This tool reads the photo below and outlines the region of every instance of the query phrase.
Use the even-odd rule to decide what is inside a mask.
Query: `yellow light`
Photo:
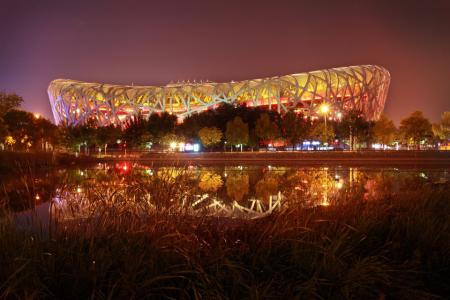
[[[170,148],[173,149],[175,149],[177,145],[177,143],[175,142],[171,142],[170,144]]]
[[[81,193],[82,191],[81,187],[77,187],[77,193]]]
[[[15,144],[16,142],[16,140],[11,136],[6,136],[5,138],[5,142],[6,144],[11,146]]]
[[[320,107],[320,109],[319,107],[321,113],[323,114],[327,114],[329,112],[330,108],[329,104],[325,103],[323,103]]]
[[[41,118],[40,117],[40,114],[38,113],[34,113],[34,117],[37,119]]]
[[[36,194],[35,199],[37,200],[41,199],[40,198],[39,194]]]

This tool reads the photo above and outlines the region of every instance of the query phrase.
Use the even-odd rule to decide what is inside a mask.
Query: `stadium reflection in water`
[[[63,171],[60,177],[61,183],[53,193],[54,208],[63,219],[81,218],[95,214],[97,205],[132,205],[138,214],[150,210],[166,210],[181,211],[194,215],[208,215],[243,218],[259,218],[278,210],[287,209],[293,206],[301,206],[307,208],[345,203],[349,198],[364,201],[377,201],[385,196],[404,191],[414,186],[447,184],[449,177],[448,171],[442,170],[425,170],[389,168],[375,169],[343,167],[316,167],[312,168],[271,166],[228,166],[200,167],[196,166],[176,167],[154,167],[125,162],[109,165],[100,163],[94,168]]]

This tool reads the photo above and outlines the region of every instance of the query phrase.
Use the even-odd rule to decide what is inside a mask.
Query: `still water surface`
[[[38,175],[32,174],[17,176],[5,181],[3,196],[8,198],[14,210],[21,211],[34,207],[41,211],[39,215],[47,215],[50,204],[67,219],[82,218],[92,214],[96,207],[110,203],[135,203],[137,207],[158,210],[181,208],[193,214],[225,216],[243,218],[255,218],[264,216],[278,210],[300,205],[305,207],[326,206],[357,197],[363,201],[375,201],[387,195],[393,195],[417,188],[428,186],[434,188],[449,184],[450,172],[445,168],[439,169],[393,168],[389,167],[377,168],[359,168],[343,166],[323,167],[292,167],[268,165],[260,166],[251,165],[219,166],[154,166],[128,162],[121,162],[112,164],[98,164],[88,168],[77,168],[44,173]]]

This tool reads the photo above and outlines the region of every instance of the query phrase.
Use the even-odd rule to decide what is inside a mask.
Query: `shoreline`
[[[248,164],[259,165],[263,164],[286,165],[303,165],[307,166],[330,165],[357,165],[361,166],[365,165],[372,166],[380,165],[385,166],[393,165],[406,166],[423,166],[450,167],[450,151],[419,151],[365,152],[360,151],[356,152],[241,152],[225,152],[179,153],[147,153],[139,156],[131,155],[124,157],[102,157],[107,162],[112,162],[125,160],[138,162],[163,164],[172,163],[187,163],[211,165],[218,164]]]
[[[450,151],[346,151],[344,152],[211,152],[189,153],[145,152],[133,152],[126,155],[121,154],[88,156],[82,155],[77,156],[67,153],[46,153],[38,152],[34,153],[20,152],[0,152],[0,169],[6,171],[18,163],[23,163],[39,167],[65,167],[98,163],[110,163],[127,161],[146,164],[165,165],[195,164],[200,165],[264,165],[323,166],[365,166],[419,167],[423,166],[437,168],[450,168]]]

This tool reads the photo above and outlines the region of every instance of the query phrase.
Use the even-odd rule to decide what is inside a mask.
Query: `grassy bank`
[[[155,158],[174,157],[193,157],[200,156],[206,158],[237,158],[241,157],[246,158],[252,158],[256,159],[261,158],[283,158],[316,159],[411,159],[441,159],[443,160],[450,159],[450,151],[438,151],[434,150],[410,151],[401,150],[397,151],[393,150],[380,151],[364,150],[359,151],[247,151],[241,152],[237,151],[231,152],[163,152],[153,152],[149,151],[145,152],[137,152],[143,157]],[[132,154],[134,152],[127,152]]]
[[[9,218],[3,218],[0,225],[0,298],[128,299],[149,297],[159,299],[269,299],[445,299],[450,293],[448,278],[450,278],[450,186],[437,187],[424,187],[397,195],[388,195],[381,200],[369,202],[350,197],[328,207],[304,208],[299,205],[261,219],[247,220],[207,217],[194,217],[183,211],[172,208],[155,211],[131,198],[118,201],[105,195],[92,202],[92,210],[83,220],[57,220],[49,238],[41,238],[37,235],[18,231]]]
[[[92,156],[81,155],[77,157],[72,153],[12,152],[0,151],[0,175],[15,171],[18,165],[30,167],[34,169],[77,166],[87,166],[94,163],[103,162],[126,161],[137,161],[145,163],[166,164],[172,165],[177,163],[183,165],[192,163],[205,165],[210,164],[254,164],[299,165],[338,165],[361,166],[387,165],[394,166],[424,166],[437,167],[450,166],[450,151],[358,151],[350,152],[331,151],[323,152],[319,151],[279,152],[217,152],[183,153],[145,152],[139,151],[135,152],[129,151],[126,156],[122,153],[115,153],[106,155]]]
[[[267,165],[265,164],[277,165],[318,166],[332,166],[340,165],[360,167],[367,166],[418,167],[437,167],[450,166],[450,151],[301,151],[287,152],[280,151],[278,152],[212,152],[190,153],[169,153],[147,152],[128,153],[127,159],[145,163],[164,164],[170,163],[207,165],[219,165],[240,164]],[[103,158],[108,161],[112,161],[123,160],[123,157],[118,157],[111,156]]]

